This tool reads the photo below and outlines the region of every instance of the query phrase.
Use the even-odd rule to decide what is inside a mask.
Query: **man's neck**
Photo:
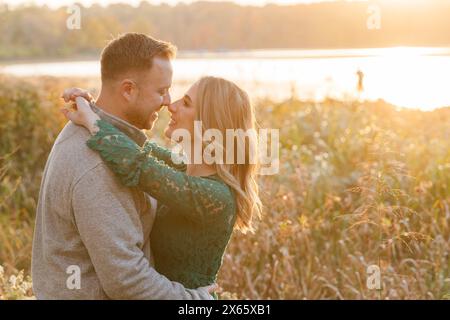
[[[111,95],[106,93],[102,90],[95,103],[95,105],[107,113],[108,113],[124,121],[129,122],[121,111],[123,109],[118,105],[117,99]]]
[[[128,122],[124,116],[117,110],[123,109],[117,105],[117,101],[104,94],[100,94],[97,100],[94,104],[95,108],[94,109],[102,119],[108,121],[135,141],[138,145],[142,146],[146,140],[146,136],[143,131]]]

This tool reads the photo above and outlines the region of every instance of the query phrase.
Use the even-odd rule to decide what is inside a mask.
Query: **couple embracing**
[[[213,129],[225,136],[227,130],[250,130],[255,128],[254,113],[247,94],[234,83],[221,78],[205,77],[195,82],[180,99],[172,102],[169,89],[172,83],[172,60],[175,54],[175,46],[142,34],[128,33],[113,40],[104,49],[101,56],[101,92],[95,101],[86,90],[75,88],[65,90],[63,94],[65,101],[77,106],[72,110],[61,110],[69,121],[57,138],[49,156],[43,175],[37,209],[32,258],[33,291],[38,299],[216,299],[216,277],[221,265],[224,253],[234,230],[245,232],[252,229],[252,219],[260,217],[261,207],[256,179],[257,164],[248,160],[255,158],[256,149],[246,146],[223,147],[224,158],[230,152],[246,161],[223,162],[193,161],[194,153],[190,150],[184,150],[188,156],[185,162],[175,161],[171,151],[148,140],[143,131],[152,129],[161,108],[167,107],[172,117],[164,132],[166,137],[173,138],[175,131],[185,130],[193,140],[197,135],[194,123],[201,123],[201,131]]]

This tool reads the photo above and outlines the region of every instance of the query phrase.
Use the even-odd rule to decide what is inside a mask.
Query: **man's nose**
[[[164,96],[162,105],[165,106],[169,106],[171,102],[171,98],[169,93],[168,93]]]

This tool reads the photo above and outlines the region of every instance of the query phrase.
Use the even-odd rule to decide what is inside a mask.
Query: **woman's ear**
[[[120,86],[122,96],[129,102],[133,102],[136,98],[138,93],[138,89],[135,82],[133,80],[127,79],[123,79]]]

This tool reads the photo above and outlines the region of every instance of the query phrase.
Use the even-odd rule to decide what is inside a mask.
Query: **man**
[[[150,197],[136,189],[122,186],[98,155],[85,145],[89,134],[81,127],[68,123],[57,138],[48,159],[43,176],[37,210],[32,259],[33,290],[38,299],[211,299],[210,287],[189,290],[159,274],[151,266],[151,253],[148,239],[152,225],[154,211]],[[143,34],[129,33],[114,40],[103,50],[101,58],[101,91],[94,109],[102,118],[112,123],[140,145],[147,139],[141,129],[151,129],[157,117],[157,112],[165,105],[170,104],[169,89],[171,85],[172,71],[170,60],[176,51],[172,45],[151,38]],[[71,98],[66,94],[66,101]]]

